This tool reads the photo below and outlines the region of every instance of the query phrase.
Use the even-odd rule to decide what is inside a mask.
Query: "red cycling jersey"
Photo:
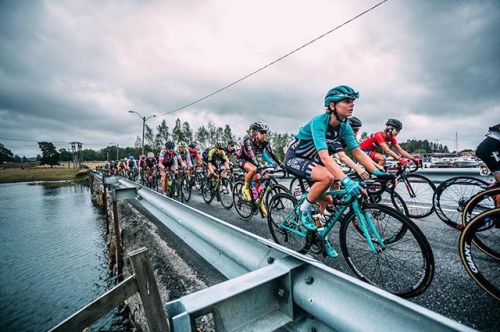
[[[398,144],[398,143],[395,137],[386,137],[384,131],[380,131],[373,134],[362,142],[360,144],[360,148],[365,151],[376,151],[379,146],[383,143],[395,145]]]
[[[198,160],[198,163],[202,164],[203,162],[202,158],[198,150],[197,149],[188,147],[187,151],[188,150],[192,161]]]

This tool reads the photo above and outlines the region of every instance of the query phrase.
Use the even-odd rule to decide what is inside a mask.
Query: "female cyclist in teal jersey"
[[[323,193],[331,186],[334,179],[339,179],[350,195],[357,195],[364,191],[359,183],[346,176],[339,165],[330,158],[328,148],[341,140],[345,142],[352,155],[356,159],[370,172],[378,176],[389,176],[376,168],[371,160],[360,148],[354,136],[352,128],[347,122],[347,118],[351,116],[354,108],[354,100],[359,97],[359,93],[347,86],[342,85],[331,89],[325,97],[326,113],[316,116],[301,128],[290,145],[286,155],[284,164],[286,169],[292,174],[308,180],[312,183],[307,198],[299,209],[303,226],[312,231],[317,229],[311,214],[311,204],[316,201],[320,204],[320,212],[324,213],[326,206],[331,203],[331,197],[322,198]],[[325,243],[327,252],[330,247],[330,243]]]

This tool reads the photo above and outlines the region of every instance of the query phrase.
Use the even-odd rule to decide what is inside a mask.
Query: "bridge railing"
[[[170,302],[165,307],[172,331],[195,331],[195,318],[211,314],[216,323],[217,330],[229,331],[240,330],[273,330],[283,327],[296,331],[373,330],[438,330],[443,331],[470,330],[463,325],[328,267],[309,256],[305,256],[248,232],[127,180],[119,179],[121,187],[137,187],[138,203],[230,280]]]

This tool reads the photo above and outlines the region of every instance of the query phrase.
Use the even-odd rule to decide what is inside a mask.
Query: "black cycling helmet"
[[[223,149],[224,147],[224,143],[222,141],[218,141],[215,143],[215,147],[218,149]]]
[[[256,121],[258,122],[253,123],[250,128],[255,131],[264,131],[268,132],[269,130],[269,126],[265,123],[261,121]]]
[[[165,147],[170,150],[173,150],[175,147],[175,145],[173,141],[166,141],[165,143]]]
[[[349,119],[348,117],[348,122],[351,126],[353,128],[358,128],[362,127],[362,122],[356,117],[350,117]]]
[[[235,146],[236,144],[236,142],[235,142],[231,140],[231,141],[228,142],[227,145]]]
[[[395,119],[388,119],[386,123],[387,126],[391,126],[394,127],[399,133],[402,130],[403,126],[401,122],[399,120]]]
[[[195,147],[196,149],[196,144],[197,143],[193,142],[189,144],[189,147],[194,149]]]

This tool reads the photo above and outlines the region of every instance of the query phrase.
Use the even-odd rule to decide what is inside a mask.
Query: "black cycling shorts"
[[[290,173],[300,178],[306,179],[310,181],[312,180],[311,175],[313,169],[319,164],[322,164],[317,160],[313,159],[313,160],[308,159],[296,154],[296,150],[300,142],[300,140],[295,139],[290,145],[285,156],[284,164],[284,168]]]
[[[490,137],[486,137],[480,144],[477,148],[476,152],[476,156],[482,160],[487,166],[493,175],[500,174],[500,141]]]

